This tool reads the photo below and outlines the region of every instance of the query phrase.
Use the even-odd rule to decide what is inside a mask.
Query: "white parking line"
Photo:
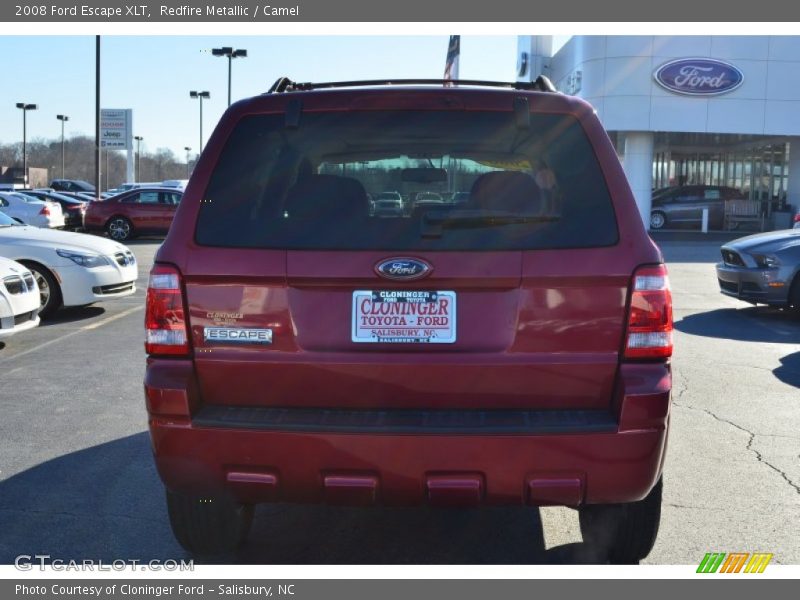
[[[111,316],[98,322],[87,325],[81,330],[92,330],[100,327],[106,324],[126,316],[144,308],[144,305],[141,304],[122,312],[116,315]]]
[[[144,308],[143,304],[130,309],[75,330],[14,355],[6,358],[0,359],[0,364],[4,363],[40,350],[51,345],[64,340],[85,331],[93,330],[114,321],[122,318]]]

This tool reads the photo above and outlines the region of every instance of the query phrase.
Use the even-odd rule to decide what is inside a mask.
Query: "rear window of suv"
[[[530,114],[530,127],[518,127],[514,112],[404,111],[303,112],[298,128],[286,127],[284,113],[243,117],[233,130],[212,173],[200,210],[195,235],[197,244],[218,247],[311,250],[462,251],[597,247],[617,244],[618,232],[611,197],[593,149],[578,121],[570,115]],[[401,200],[396,211],[375,210],[383,198]],[[415,203],[412,199],[439,196],[443,201]]]

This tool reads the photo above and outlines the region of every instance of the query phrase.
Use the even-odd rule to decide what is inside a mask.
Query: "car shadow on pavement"
[[[580,542],[546,549],[539,510],[524,507],[467,509],[397,508],[360,508],[274,504],[258,506],[250,538],[235,556],[218,562],[293,564],[545,564],[602,562],[602,555]],[[153,463],[148,434],[143,432],[45,461],[0,482],[0,564],[12,564],[17,556],[42,554],[64,561],[91,558],[109,564],[114,560],[185,560],[190,558],[171,536],[163,490]]]
[[[800,388],[800,352],[796,352],[785,356],[780,359],[781,366],[773,370],[773,374],[781,381],[792,386]]]
[[[732,308],[718,309],[689,315],[674,323],[674,328],[686,334],[749,342],[784,343],[796,344],[800,338],[800,317],[790,311],[764,306],[736,309]]]
[[[66,307],[59,310],[54,313],[46,319],[40,322],[40,327],[45,327],[60,324],[82,321],[103,315],[107,310],[101,306],[89,305],[91,306],[70,307]]]

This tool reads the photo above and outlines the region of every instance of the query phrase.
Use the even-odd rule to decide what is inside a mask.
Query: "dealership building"
[[[549,77],[560,91],[583,98],[592,104],[614,143],[622,161],[644,221],[650,223],[653,191],[674,186],[722,186],[739,189],[740,197],[760,206],[765,229],[787,227],[792,215],[800,206],[800,36],[573,36],[554,53],[552,36],[520,36],[518,40],[518,80],[534,80],[540,73]],[[720,190],[705,190],[710,198]]]

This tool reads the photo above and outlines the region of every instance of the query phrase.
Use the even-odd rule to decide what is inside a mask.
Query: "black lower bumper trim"
[[[193,425],[198,427],[299,432],[434,434],[551,434],[612,432],[617,430],[617,422],[612,414],[604,410],[412,410],[408,409],[358,410],[303,408],[238,407],[215,405],[204,407],[193,416]]]

